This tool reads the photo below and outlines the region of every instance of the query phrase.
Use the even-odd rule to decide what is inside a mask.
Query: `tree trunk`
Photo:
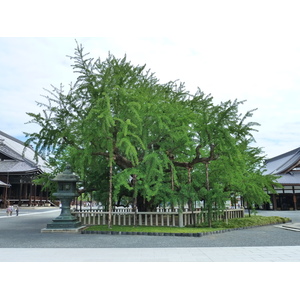
[[[135,214],[134,219],[135,217],[135,224],[138,224],[137,214],[138,210],[137,203],[137,193],[136,186],[137,176],[135,173],[133,176],[133,185],[134,189],[133,200],[133,209]]]
[[[210,200],[209,198],[209,201],[206,201],[208,213],[207,219],[208,217],[208,226],[211,227],[212,225],[212,204]],[[206,171],[206,187],[208,193],[210,189],[209,178],[209,167],[208,169],[209,162],[207,162],[205,163]]]
[[[110,158],[109,167],[109,200],[108,198],[109,202],[109,208],[108,212],[109,210],[108,219],[108,228],[111,229],[112,210],[112,180],[113,170],[112,165],[112,161]]]
[[[174,181],[174,172],[172,164],[170,169],[171,171],[171,190],[174,191],[175,184]],[[174,210],[174,203],[175,202],[171,201],[171,208],[173,212]]]
[[[192,202],[192,200],[189,196],[188,203],[189,209],[192,213],[192,221],[195,228],[196,225],[196,221],[194,211],[194,206]],[[192,180],[191,173],[192,168],[188,168],[188,183],[191,189]]]

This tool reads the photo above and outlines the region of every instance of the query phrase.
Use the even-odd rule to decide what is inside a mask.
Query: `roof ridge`
[[[7,134],[0,130],[0,143],[1,153],[11,158],[16,161],[25,163],[32,168],[37,168],[43,171],[42,172],[50,170],[45,159],[41,155],[37,154],[31,145],[26,145],[26,142],[22,142],[22,141]],[[5,140],[1,143],[2,138]]]
[[[287,155],[293,153],[291,152],[295,152],[300,151],[300,147],[296,148],[287,152],[281,154],[265,160],[268,161],[272,161],[281,157],[283,157]]]
[[[1,143],[0,146],[5,146],[11,151],[15,153],[19,157],[21,157],[21,160],[26,161],[32,165],[33,166],[37,164],[37,163],[36,159],[32,158],[34,159],[27,158],[25,155],[25,153],[28,149],[28,151],[33,151],[34,153],[33,147],[32,149],[31,145],[27,145],[23,142],[22,141],[7,134],[0,130],[0,134],[9,140],[10,140],[17,143],[23,147],[22,153],[17,151],[14,146],[9,145],[6,141],[6,139],[2,140],[2,141],[0,140]]]
[[[9,147],[4,143],[3,143],[0,148],[0,152],[9,157],[16,160],[23,161],[24,161],[24,158],[17,152],[13,149]],[[10,151],[7,151],[8,150]]]
[[[23,142],[20,140],[12,136],[11,136],[0,130],[0,135],[2,135],[18,143],[22,145],[25,145],[24,142]]]
[[[273,173],[277,171],[279,172],[279,173],[288,169],[293,165],[295,164],[296,158],[299,162],[300,158],[300,148],[296,148],[298,149],[294,149],[295,153],[288,160],[282,164],[271,173]],[[287,166],[284,168],[283,170],[283,166]],[[293,152],[291,151],[289,152],[287,153],[289,153]],[[298,151],[295,151],[296,150]]]

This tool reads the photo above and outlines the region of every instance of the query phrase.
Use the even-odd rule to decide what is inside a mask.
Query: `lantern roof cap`
[[[61,182],[59,181],[70,182],[75,182],[79,181],[79,177],[72,172],[71,167],[70,165],[67,165],[65,169],[62,173],[57,174],[55,178],[52,179],[52,181]]]

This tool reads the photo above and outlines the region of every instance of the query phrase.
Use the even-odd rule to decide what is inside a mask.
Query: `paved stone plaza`
[[[300,262],[300,246],[282,246],[280,247],[272,246],[270,247],[198,247],[176,248],[58,248],[4,248],[0,249],[1,257],[0,261],[23,262]]]
[[[23,262],[300,262],[300,232],[288,228],[284,229],[280,226],[266,226],[222,233],[199,237],[156,236],[128,235],[90,235],[63,233],[41,233],[42,228],[60,213],[59,209],[48,208],[21,208],[18,216],[7,217],[4,210],[0,210],[0,262]],[[261,215],[278,215],[290,217],[295,224],[300,223],[300,211],[260,211]]]

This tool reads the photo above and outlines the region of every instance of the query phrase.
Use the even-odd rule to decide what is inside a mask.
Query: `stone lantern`
[[[52,181],[57,182],[58,186],[57,192],[52,194],[61,201],[61,214],[57,218],[52,220],[53,223],[47,224],[47,228],[42,230],[42,232],[51,231],[51,232],[58,231],[77,231],[83,227],[80,221],[78,221],[76,217],[71,214],[70,205],[74,197],[78,196],[76,189],[76,184],[79,180],[79,177],[72,173],[70,166],[67,166],[65,170],[61,173],[56,176]]]

